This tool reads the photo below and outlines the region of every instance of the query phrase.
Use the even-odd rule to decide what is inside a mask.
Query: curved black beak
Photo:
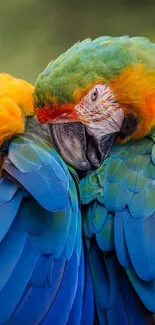
[[[91,168],[91,163],[87,160],[86,155],[86,145],[87,147],[85,132],[85,128],[82,123],[74,122],[67,122],[65,123],[58,123],[50,124],[48,125],[52,142],[57,151],[59,152],[61,156],[66,162],[67,163],[77,169],[82,170],[87,170]]]
[[[99,139],[95,139],[94,137],[89,135],[86,128],[82,123],[78,122],[68,122],[64,123],[57,123],[49,124],[48,126],[53,145],[65,161],[76,169],[85,171],[94,169],[99,167],[101,163],[107,156],[110,150],[115,139],[116,134],[113,133],[105,135]]]

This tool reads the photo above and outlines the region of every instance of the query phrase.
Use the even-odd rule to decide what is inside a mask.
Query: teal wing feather
[[[87,311],[85,306],[88,302],[91,307],[91,313],[88,324],[93,324],[94,310],[92,284],[90,279],[88,261],[85,260],[85,251],[82,241],[82,230],[78,191],[76,182],[65,164],[57,153],[52,147],[47,134],[46,128],[39,126],[33,118],[29,118],[26,130],[24,134],[14,138],[9,145],[8,152],[4,153],[3,175],[0,179],[0,309],[0,324],[16,325],[59,324],[79,324]],[[86,295],[89,290],[89,297]]]
[[[115,310],[115,324],[119,323],[126,324],[148,324],[148,317],[152,317],[150,313],[155,313],[155,292],[154,288],[155,284],[155,198],[155,145],[153,136],[149,136],[144,139],[123,145],[115,145],[112,149],[109,155],[100,168],[80,181],[81,197],[83,207],[84,231],[91,263],[92,275],[98,312],[99,322],[105,324],[114,324],[114,319],[109,310]],[[112,257],[112,253],[115,260],[115,273],[112,264],[107,264],[107,260]],[[131,305],[133,298],[136,302],[131,313]],[[131,294],[128,298],[128,292],[123,288],[129,288]],[[121,314],[124,319],[120,320],[120,310],[122,310]],[[125,310],[128,305],[129,311]],[[138,302],[137,296],[140,298]]]

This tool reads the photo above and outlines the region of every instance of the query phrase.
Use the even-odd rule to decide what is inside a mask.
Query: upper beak
[[[69,122],[65,123],[59,123],[49,124],[48,126],[51,137],[53,144],[56,148],[64,160],[70,165],[79,170],[86,170],[91,169],[91,165],[89,161],[87,160],[86,155],[86,148],[87,144],[86,143],[85,128],[83,124],[78,122]]]
[[[73,167],[78,170],[90,170],[99,167],[101,163],[106,157],[110,150],[113,143],[115,139],[116,134],[114,133],[106,135],[101,138],[96,140],[94,137],[89,135],[86,128],[82,123],[78,122],[69,122],[65,123],[54,123],[48,125],[53,144],[56,148],[62,157],[67,163]]]

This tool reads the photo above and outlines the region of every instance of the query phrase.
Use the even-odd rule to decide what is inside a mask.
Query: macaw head
[[[48,124],[53,144],[67,163],[80,170],[86,170],[98,167],[103,159],[106,157],[114,141],[124,143],[130,140],[141,138],[150,132],[151,128],[155,125],[155,45],[151,43],[145,38],[135,38],[123,37],[117,38],[105,37],[101,37],[93,41],[89,40],[76,44],[56,60],[48,65],[44,72],[40,74],[35,86],[34,97],[35,114],[39,122]]]

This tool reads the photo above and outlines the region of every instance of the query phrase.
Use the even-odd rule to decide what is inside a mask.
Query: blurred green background
[[[103,35],[110,35],[115,36],[127,34],[128,35],[143,35],[148,37],[155,42],[155,0],[80,0],[76,1],[72,0],[0,0],[0,71],[9,73],[34,83],[39,73],[43,70],[50,60],[55,58],[77,41],[90,37],[94,38]]]

